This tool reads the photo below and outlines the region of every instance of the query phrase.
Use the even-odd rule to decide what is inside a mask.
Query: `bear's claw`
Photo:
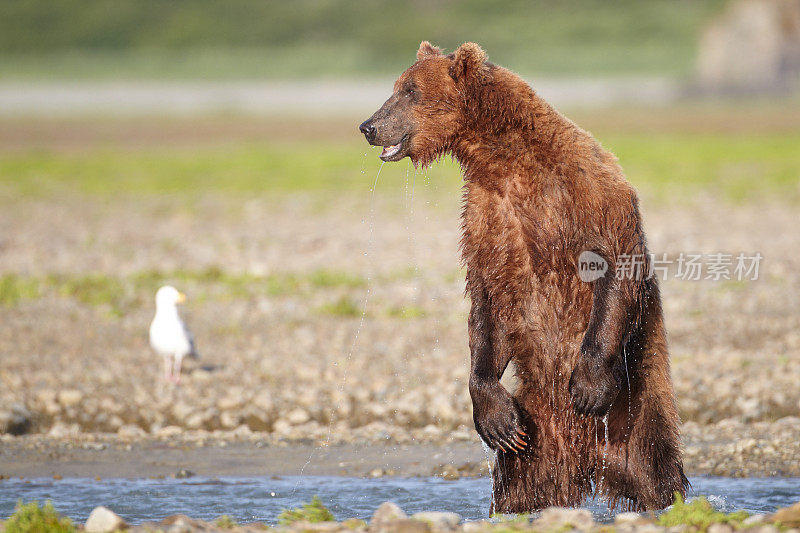
[[[572,398],[573,406],[578,414],[602,417],[607,413],[619,393],[620,384],[614,373],[607,368],[597,360],[582,354],[570,378],[568,389]]]
[[[498,383],[498,388],[492,388],[480,395],[480,399],[475,406],[474,419],[476,429],[483,441],[492,449],[499,449],[506,453],[519,453],[528,447],[527,433],[521,429],[522,421],[522,415],[516,401]]]

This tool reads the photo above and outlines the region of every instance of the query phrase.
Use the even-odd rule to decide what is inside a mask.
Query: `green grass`
[[[676,493],[674,504],[670,509],[659,516],[657,522],[659,526],[670,527],[682,525],[694,526],[700,532],[706,531],[711,524],[729,524],[736,527],[750,515],[745,510],[727,514],[715,510],[705,497],[699,497],[687,504],[680,495]]]
[[[105,308],[114,316],[122,316],[128,311],[150,305],[156,290],[162,285],[171,284],[190,288],[192,301],[201,301],[211,298],[222,299],[264,296],[305,296],[318,291],[358,289],[367,285],[367,278],[351,273],[325,269],[314,270],[306,273],[278,272],[262,276],[245,273],[226,273],[216,266],[201,270],[145,271],[122,277],[109,276],[102,274],[31,276],[8,274],[0,277],[0,306],[13,307],[26,300],[31,300],[48,295],[69,298],[89,307]],[[322,308],[321,312],[337,316],[360,316],[360,310],[354,311],[355,304],[346,298],[342,298]]]
[[[760,196],[790,197],[795,201],[800,195],[800,133],[761,135],[736,135],[680,134],[625,136],[609,136],[605,145],[618,156],[630,181],[644,190],[664,194],[675,190],[688,192],[699,191],[711,192],[737,202]]]
[[[368,188],[370,179],[359,172],[365,151],[364,145],[316,143],[312,146],[298,143],[280,145],[239,146],[204,149],[187,149],[183,148],[128,150],[108,148],[81,153],[64,153],[41,151],[5,155],[0,162],[0,184],[23,194],[34,194],[38,192],[100,194],[165,194],[201,192],[225,192],[246,194],[263,191],[330,190]],[[376,167],[378,159],[374,157],[370,167]]]
[[[15,274],[8,274],[0,276],[0,306],[9,307],[15,307],[20,301],[38,298],[40,293],[40,285],[39,280],[32,278],[25,277]]]
[[[331,302],[321,305],[316,309],[319,313],[336,317],[355,318],[362,316],[362,308],[360,304],[347,296],[342,296]]]
[[[4,524],[4,533],[74,533],[76,529],[69,518],[63,517],[57,512],[49,500],[41,507],[37,501],[24,504],[19,500],[13,513]]]
[[[232,529],[238,526],[238,524],[235,519],[234,519],[228,515],[222,515],[216,519],[214,523],[216,527],[220,529],[227,530]]]
[[[250,195],[318,191],[328,196],[352,193],[368,194],[380,167],[376,154],[359,142],[327,142],[309,144],[298,142],[262,145],[239,145],[201,149],[151,147],[133,150],[120,148],[90,149],[78,152],[27,150],[5,153],[0,160],[0,197],[58,197],[64,195],[85,195],[107,197],[126,195],[178,195],[188,201],[204,194]],[[762,196],[794,200],[800,198],[800,133],[722,135],[669,133],[598,135],[605,146],[617,154],[629,180],[644,192],[662,196],[705,192],[735,201]],[[446,158],[428,171],[428,181],[418,174],[416,180],[417,188],[457,193],[461,182],[460,171],[455,163]],[[377,185],[378,194],[401,195],[414,172],[407,162],[383,165]]]
[[[296,522],[309,522],[314,523],[319,522],[334,521],[335,519],[333,515],[322,503],[318,496],[313,496],[312,501],[299,508],[291,509],[285,509],[278,515],[278,523],[281,525],[289,525]]]
[[[723,6],[723,0],[624,0],[506,1],[501,5],[483,0],[434,3],[423,8],[389,0],[324,2],[305,0],[290,3],[206,0],[163,2],[156,0],[65,0],[55,3],[44,0],[5,0],[0,25],[0,78],[178,78],[209,79],[347,76],[370,74],[393,75],[411,63],[420,40],[429,40],[450,50],[467,40],[482,43],[493,60],[520,72],[585,74],[625,72],[686,74],[691,71],[699,29]]]
[[[388,308],[386,312],[387,316],[391,318],[404,319],[412,319],[425,317],[426,313],[425,310],[421,307],[417,305],[405,305],[403,306],[393,306]]]
[[[108,306],[114,315],[121,316],[127,308],[131,307],[133,296],[127,292],[128,287],[121,279],[98,274],[70,276],[50,276],[47,281],[48,285],[54,288],[60,296],[74,299],[88,306],[94,307],[101,306]]]

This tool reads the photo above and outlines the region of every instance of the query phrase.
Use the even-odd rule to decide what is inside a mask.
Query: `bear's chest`
[[[580,254],[582,232],[575,224],[574,209],[565,202],[544,198],[523,198],[468,190],[463,215],[462,258],[467,270],[467,290],[471,293],[475,283],[489,296],[493,312],[503,324],[503,331],[537,332],[527,339],[551,346],[573,346],[557,340],[578,339],[586,324],[591,305],[591,285],[581,281],[578,275],[577,261]]]
[[[554,276],[568,276],[577,273],[577,257],[579,253],[580,229],[576,227],[573,207],[564,198],[538,195],[525,191],[519,194],[501,194],[473,186],[468,186],[462,218],[462,257],[466,267],[486,280],[492,280],[509,286],[517,278],[532,279],[545,279]]]

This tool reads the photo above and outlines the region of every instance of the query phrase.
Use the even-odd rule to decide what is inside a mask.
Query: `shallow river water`
[[[450,511],[458,513],[466,520],[487,518],[491,483],[488,477],[448,481],[438,478],[403,478],[391,477],[372,479],[342,477],[285,476],[281,477],[238,477],[171,479],[106,479],[99,481],[84,478],[58,479],[11,479],[0,481],[0,517],[6,518],[12,513],[17,500],[52,500],[57,510],[79,522],[83,522],[96,505],[106,505],[132,524],[160,519],[173,514],[185,514],[195,518],[207,520],[226,514],[241,522],[262,521],[274,524],[281,509],[299,506],[317,494],[339,520],[351,517],[368,519],[379,504],[385,501],[394,501],[409,514],[425,510]],[[722,511],[745,510],[755,513],[770,512],[800,500],[800,478],[730,478],[692,477],[692,495],[706,495],[715,507]],[[601,502],[586,502],[598,521],[609,521],[613,516]]]

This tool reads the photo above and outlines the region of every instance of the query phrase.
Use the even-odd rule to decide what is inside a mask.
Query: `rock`
[[[646,523],[638,525],[634,529],[636,533],[664,533],[666,528],[659,526],[654,523]],[[678,526],[681,528],[680,531],[684,531],[688,530],[688,526]],[[627,527],[623,526],[621,527]],[[627,526],[628,527],[632,526]]]
[[[274,403],[272,399],[272,393],[268,390],[261,390],[252,400],[253,405],[267,413],[270,413],[274,407]]]
[[[431,529],[428,523],[419,520],[409,519],[400,519],[380,523],[375,527],[370,527],[370,530],[376,533],[429,533]]]
[[[222,398],[217,401],[217,406],[219,410],[223,411],[235,409],[241,405],[242,401],[241,397],[237,395],[235,396],[230,396],[230,395]]]
[[[772,525],[762,525],[757,527],[748,529],[749,532],[754,533],[778,533],[780,530],[776,526]]]
[[[250,436],[254,433],[249,426],[245,424],[242,424],[235,428],[232,432],[233,435],[237,437],[246,437]]]
[[[419,512],[412,515],[413,519],[425,522],[438,529],[454,529],[461,523],[461,516],[456,513],[448,512],[426,511],[428,512]]]
[[[712,524],[707,528],[707,533],[733,533],[734,529],[731,525],[727,524]]]
[[[137,425],[133,424],[127,424],[122,426],[117,430],[117,434],[120,438],[127,439],[137,439],[146,436],[146,432],[142,428]]]
[[[618,525],[627,524],[634,524],[640,521],[642,517],[639,513],[633,512],[625,512],[615,515],[614,523]]]
[[[582,531],[590,531],[595,524],[590,511],[583,509],[568,509],[551,507],[544,510],[541,515],[533,524],[535,529],[546,530],[545,531],[566,529],[569,526]]]
[[[312,523],[308,522],[302,522],[295,525],[299,530],[305,532],[312,532],[325,533],[337,531],[341,531],[342,527],[338,522],[332,521],[324,521],[322,522],[316,522]]]
[[[178,436],[183,433],[183,429],[178,426],[171,425],[159,429],[156,433],[156,436],[160,438],[169,438]]]
[[[274,423],[273,428],[273,432],[281,436],[287,436],[291,433],[292,429],[291,424],[287,421],[283,419],[279,419]]]
[[[29,410],[23,405],[19,403],[12,403],[6,406],[0,406],[0,434],[7,433],[17,435],[25,434],[30,428],[32,416]]]
[[[72,407],[77,405],[83,400],[83,395],[81,391],[74,389],[66,389],[58,392],[57,395],[58,402],[65,407]]]
[[[350,530],[359,530],[366,529],[367,523],[363,520],[355,518],[345,519],[341,524],[342,526]]]
[[[423,432],[426,436],[431,437],[437,437],[441,435],[441,429],[436,426],[432,424],[428,424],[423,428]]]
[[[800,527],[800,501],[789,507],[781,509],[776,512],[770,517],[770,521],[780,523],[783,527],[793,528]]]
[[[188,417],[185,422],[185,426],[190,429],[197,429],[201,428],[204,424],[206,417],[201,413],[194,413]]]
[[[232,429],[240,425],[241,420],[237,415],[228,411],[223,411],[220,416],[220,424],[226,429]]]
[[[286,416],[286,420],[292,425],[300,425],[305,423],[310,420],[310,415],[303,409],[298,407],[289,412]]]
[[[679,524],[681,525],[672,526],[666,529],[667,533],[683,533],[689,530],[690,526],[683,524]],[[648,526],[646,527],[654,527],[656,526],[652,524]]]
[[[383,502],[376,510],[371,518],[370,525],[376,525],[391,521],[405,519],[407,518],[406,513],[397,505],[391,502]]]
[[[126,522],[118,515],[104,506],[100,506],[93,509],[86,521],[84,528],[87,533],[109,533],[118,530],[127,528]]]
[[[494,525],[491,521],[485,520],[474,521],[466,522],[462,525],[461,530],[464,533],[478,533],[484,531],[490,530]]]
[[[750,527],[761,524],[766,521],[766,515],[760,514],[754,514],[742,521],[742,526],[746,527]]]
[[[162,526],[170,526],[166,529],[166,533],[192,533],[193,531],[205,529],[203,523],[192,519],[190,517],[183,515],[172,515],[165,518],[159,525]]]
[[[69,424],[62,422],[56,422],[48,432],[48,437],[60,438],[73,437],[79,435],[81,432],[81,428],[77,423]]]
[[[708,25],[701,35],[698,53],[698,74],[700,81],[705,88],[718,90],[737,91],[774,90],[792,84],[800,71],[800,33],[796,29],[800,23],[800,6],[797,2],[776,0],[739,0],[728,4],[727,9]]]
[[[180,421],[184,421],[191,415],[194,410],[193,406],[186,402],[181,400],[173,404],[171,410],[176,419]]]

